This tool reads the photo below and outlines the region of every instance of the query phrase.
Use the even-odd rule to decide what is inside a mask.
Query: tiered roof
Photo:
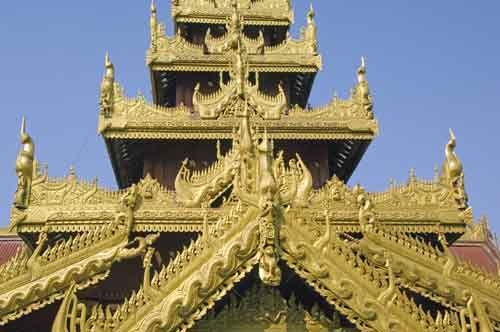
[[[233,105],[230,100],[233,93],[233,85],[223,86],[221,90],[210,95],[204,95],[196,91],[193,99],[194,109],[182,105],[170,108],[148,103],[143,96],[132,98],[126,97],[123,88],[115,82],[109,99],[103,100],[106,94],[102,92],[101,103],[102,107],[99,119],[99,131],[105,139],[228,139],[232,137],[232,130],[239,123],[232,110]],[[367,82],[363,76],[346,101],[335,96],[329,104],[323,106],[305,109],[296,105],[288,107],[285,97],[281,91],[277,96],[267,96],[254,88],[250,107],[253,108],[251,115],[256,126],[267,128],[269,136],[276,139],[322,139],[326,140],[351,139],[372,140],[378,133],[378,123],[374,118],[371,100],[363,95],[362,86]],[[362,66],[358,71],[364,71],[366,67]],[[114,75],[108,80],[114,83]]]
[[[315,190],[312,173],[299,153],[287,161],[283,151],[275,151],[275,140],[291,137],[295,139],[370,140],[377,132],[364,60],[358,70],[358,82],[347,102],[335,98],[328,107],[313,110],[283,104],[283,94],[268,97],[259,90],[258,80],[252,80],[252,45],[233,22],[237,33],[223,38],[228,75],[212,95],[196,88],[192,108],[180,106],[170,109],[148,104],[143,97],[128,100],[115,80],[114,66],[106,56],[106,71],[101,87],[99,130],[106,140],[135,139],[223,138],[230,141],[230,150],[222,152],[219,143],[213,153],[215,162],[195,171],[187,158],[182,164],[175,179],[175,190],[168,190],[150,175],[125,189],[113,191],[99,187],[97,180],[87,182],[78,179],[73,168],[65,178],[51,179],[35,159],[35,147],[23,121],[20,152],[15,164],[19,182],[11,215],[11,229],[21,235],[26,245],[0,267],[0,325],[9,331],[16,327],[10,323],[45,308],[59,308],[52,324],[52,332],[91,332],[206,331],[234,324],[248,328],[256,324],[253,320],[233,321],[226,316],[249,311],[246,305],[257,306],[256,317],[276,328],[298,328],[324,332],[350,325],[351,330],[375,331],[490,332],[500,329],[500,276],[456,259],[449,245],[464,233],[472,241],[484,226],[471,226],[473,217],[465,190],[463,166],[455,151],[457,139],[451,130],[442,169],[431,181],[418,179],[413,170],[405,184],[392,183],[385,193],[370,193],[359,185],[348,187],[337,175]],[[225,11],[230,1],[207,0],[189,1],[174,1],[176,24],[191,20],[227,19]],[[141,273],[142,281],[127,294],[121,293],[108,305],[89,296],[108,278],[118,282]],[[288,1],[246,0],[242,16],[246,20],[267,18],[255,9],[272,4],[283,5]],[[247,300],[236,300],[227,295],[244,282],[252,285],[246,288]],[[128,265],[127,278],[116,273],[125,260],[139,261],[143,264]],[[303,295],[295,299],[288,288],[298,287],[296,281],[304,282]],[[219,6],[222,10],[200,14],[190,4],[205,8]],[[216,50],[221,40],[206,43]]]
[[[232,13],[231,5],[232,1],[228,0],[172,0],[172,16],[176,24],[183,23],[224,24],[228,18]],[[290,0],[244,0],[238,2],[241,6],[242,14],[245,24],[252,25],[289,26],[293,21],[293,12]]]

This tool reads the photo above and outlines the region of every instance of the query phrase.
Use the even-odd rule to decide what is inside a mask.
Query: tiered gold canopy
[[[250,331],[376,331],[491,332],[500,330],[500,278],[462,261],[452,254],[448,246],[471,227],[473,218],[465,191],[463,166],[455,151],[458,142],[452,130],[446,147],[442,169],[432,180],[418,179],[412,169],[405,183],[391,183],[386,192],[368,192],[361,185],[348,186],[345,182],[357,163],[342,174],[340,166],[324,182],[306,153],[292,152],[287,148],[322,141],[351,148],[337,151],[344,159],[359,158],[378,131],[363,58],[357,73],[358,81],[347,101],[335,97],[329,105],[316,108],[291,104],[283,82],[276,82],[277,95],[270,95],[262,88],[274,78],[262,79],[260,71],[298,69],[301,73],[316,72],[321,66],[316,43],[312,8],[300,41],[286,37],[282,44],[271,47],[262,44],[266,30],[276,26],[275,34],[286,32],[294,17],[288,0],[172,0],[172,14],[179,32],[168,38],[156,20],[156,5],[151,7],[152,44],[147,56],[154,84],[159,77],[183,71],[220,71],[219,82],[208,92],[201,81],[192,86],[192,105],[160,106],[165,90],[153,86],[153,103],[148,103],[144,97],[128,98],[115,80],[115,68],[107,55],[100,97],[99,130],[105,141],[122,188],[115,191],[101,188],[96,180],[81,181],[73,168],[65,178],[51,178],[35,157],[35,147],[23,121],[20,152],[16,162],[18,184],[9,227],[25,240],[24,248],[0,268],[0,326],[7,331],[97,332]],[[170,141],[199,148],[182,150],[185,159],[178,163],[168,152],[155,167],[175,164],[176,173],[170,189],[155,176],[147,173],[135,182],[123,174],[134,171],[124,165],[128,153]],[[208,29],[202,47],[184,39],[205,24],[224,33],[215,38]],[[189,158],[205,146],[211,146],[204,164]],[[255,39],[248,36],[256,26],[265,26]]]

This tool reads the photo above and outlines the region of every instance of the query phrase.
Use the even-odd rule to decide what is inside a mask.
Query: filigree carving
[[[233,181],[237,166],[237,153],[233,151],[229,151],[221,160],[219,160],[209,168],[201,171],[192,171],[187,167],[188,159],[184,160],[178,173],[175,181],[176,195],[177,202],[187,207],[201,207],[203,203],[209,204],[221,194]]]
[[[31,254],[19,254],[15,261],[10,261],[1,269],[8,268],[12,270],[3,281],[0,287],[0,325],[4,324],[10,320],[39,309],[50,303],[54,300],[62,298],[63,292],[74,280],[78,280],[78,289],[83,289],[107,277],[110,268],[113,263],[124,259],[132,258],[144,253],[147,245],[151,245],[159,235],[151,234],[144,238],[138,237],[129,243],[128,238],[127,225],[120,224],[118,214],[117,221],[101,229],[76,235],[52,245],[48,245],[48,235],[45,231],[40,234],[37,246]],[[44,301],[50,297],[51,301]],[[136,242],[137,246],[133,247]]]
[[[230,298],[229,303],[220,313],[216,314],[213,310],[205,317],[191,330],[195,332],[215,331],[225,329],[234,329],[250,331],[261,331],[264,329],[282,328],[288,330],[303,330],[320,332],[335,331],[341,327],[338,317],[338,313],[335,312],[333,320],[324,314],[315,303],[309,312],[296,300],[296,296],[293,293],[287,301],[282,297],[277,289],[268,287],[260,287],[256,285],[242,295],[241,300],[238,300],[233,294]]]

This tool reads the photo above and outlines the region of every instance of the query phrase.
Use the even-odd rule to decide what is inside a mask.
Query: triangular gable
[[[185,330],[191,327],[195,322],[203,317],[210,308],[219,300],[258,263],[259,225],[255,213],[250,213],[237,222],[223,218],[209,231],[207,220],[205,224],[205,233],[181,252],[166,266],[150,280],[148,268],[146,269],[144,286],[123,303],[111,314],[111,308],[94,307],[90,316],[87,320],[87,328],[91,329],[93,326],[108,327],[116,331],[153,331],[155,327],[165,331]],[[146,256],[146,260],[151,258],[150,254]]]
[[[132,243],[136,242],[140,244],[135,248],[129,248],[128,233],[124,224],[111,224],[104,228],[89,232],[82,233],[48,247],[48,236],[45,232],[40,235],[37,248],[31,253],[26,249],[14,257],[1,267],[0,275],[3,279],[0,288],[0,326],[8,322],[40,309],[62,298],[66,289],[72,284],[76,283],[75,289],[82,290],[103,280],[108,276],[113,263],[125,259],[135,257],[144,252],[147,245],[156,239],[158,235],[149,235],[145,239],[137,237]]]
[[[213,309],[191,328],[190,332],[232,331],[237,332],[271,332],[292,331],[303,332],[308,331],[323,332],[334,331],[342,326],[339,314],[335,311],[331,320],[321,309],[316,302],[308,311],[293,292],[288,298],[284,297],[279,288],[265,285],[251,278],[250,285],[244,290],[235,290],[230,293],[224,306],[217,314]]]

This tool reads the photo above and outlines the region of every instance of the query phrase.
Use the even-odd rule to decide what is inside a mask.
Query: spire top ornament
[[[31,195],[31,187],[34,170],[34,151],[35,147],[32,139],[27,132],[25,118],[23,117],[21,122],[20,135],[21,147],[16,160],[16,173],[18,177],[17,189],[15,195],[14,205],[18,208],[24,208],[28,207],[30,195]]]
[[[311,19],[315,17],[315,13],[316,14],[314,9],[313,6],[312,1],[310,4],[309,10],[307,15],[309,16],[307,17]]]
[[[105,58],[105,73],[103,79],[101,83],[100,94],[101,92],[100,100],[100,104],[101,112],[105,117],[109,117],[111,115],[113,99],[114,92],[115,74],[114,66],[110,59],[109,53],[110,52],[106,51]]]
[[[450,182],[454,182],[457,178],[461,176],[463,172],[463,167],[461,162],[455,152],[456,144],[456,137],[452,129],[449,129],[450,138],[445,148],[445,161],[443,165],[443,174],[446,179]]]

